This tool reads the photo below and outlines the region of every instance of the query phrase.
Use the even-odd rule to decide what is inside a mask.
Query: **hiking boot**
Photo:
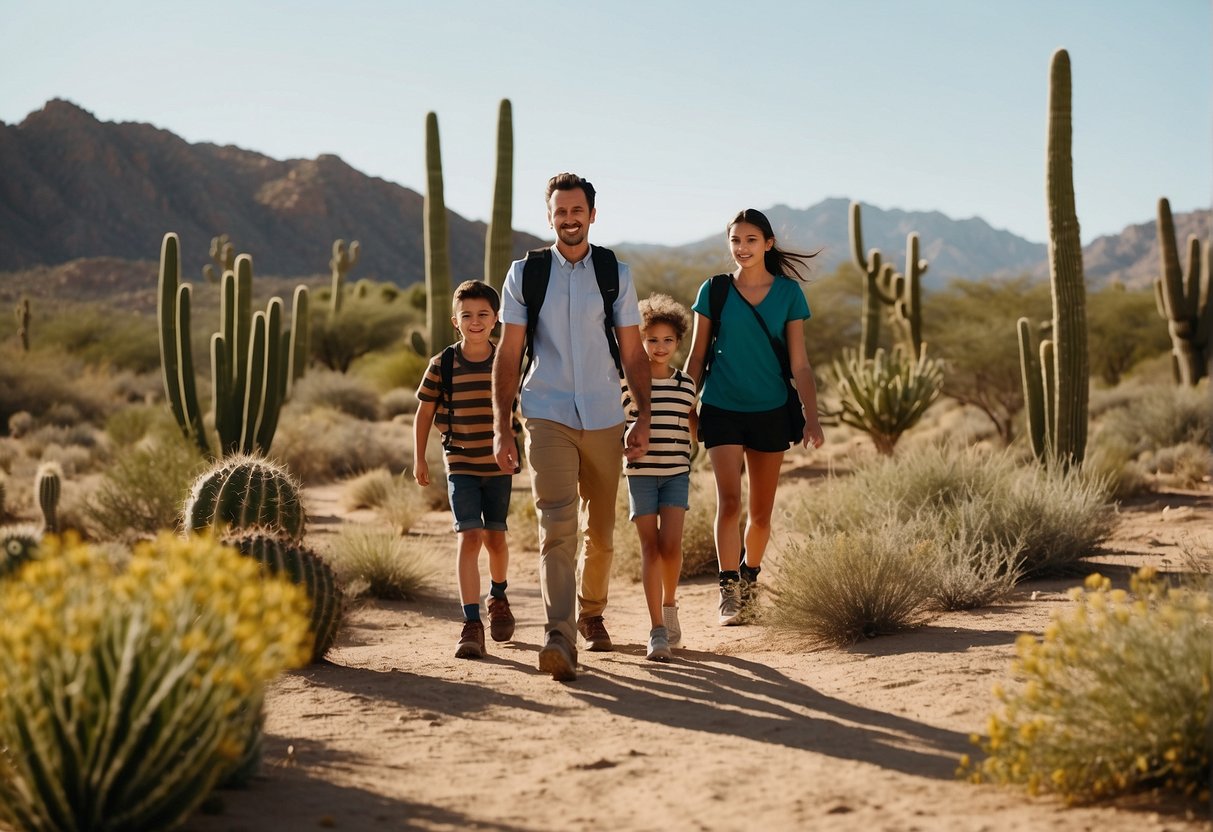
[[[658,662],[668,662],[672,659],[667,627],[656,627],[651,630],[648,643],[646,659]]]
[[[545,644],[539,653],[539,671],[549,673],[554,680],[563,682],[576,680],[576,650],[559,631],[550,631],[546,637]]]
[[[585,641],[586,649],[591,652],[611,652],[613,644],[604,624],[603,616],[593,616],[579,622],[578,629]]]
[[[455,654],[455,658],[475,659],[482,658],[485,653],[484,627],[482,621],[465,621]]]
[[[490,624],[490,633],[493,640],[497,642],[503,642],[511,639],[515,631],[515,619],[511,611],[509,601],[504,597],[499,598],[490,595],[486,601]]]
[[[677,605],[662,606],[662,613],[663,623],[668,635],[668,642],[670,647],[680,646],[681,642],[681,629],[678,614],[678,610]]]
[[[730,580],[720,585],[719,618],[720,626],[729,626],[739,624],[741,620],[742,610],[740,596],[739,580]]]

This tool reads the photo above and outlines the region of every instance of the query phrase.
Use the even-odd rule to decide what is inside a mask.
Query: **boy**
[[[491,378],[495,347],[489,336],[498,319],[501,299],[494,289],[481,281],[467,280],[454,290],[452,320],[461,340],[432,358],[416,394],[420,404],[414,422],[414,478],[422,488],[430,483],[426,447],[431,428],[436,423],[443,436],[444,462],[448,477],[448,491],[457,539],[457,578],[465,620],[455,652],[457,658],[482,658],[485,653],[484,628],[479,611],[480,578],[478,562],[482,545],[488,552],[491,590],[487,600],[491,636],[497,643],[511,639],[516,625],[506,596],[508,556],[506,534],[512,475],[501,470],[494,457]],[[444,385],[444,374],[451,382]]]
[[[666,294],[654,294],[638,304],[641,316],[640,335],[651,369],[651,425],[647,454],[627,462],[624,471],[628,485],[630,518],[636,525],[641,547],[642,583],[652,624],[645,658],[665,663],[671,659],[671,648],[682,641],[675,596],[682,566],[682,536],[685,513],[688,507],[691,438],[696,430],[696,385],[690,377],[670,364],[688,328],[689,315],[686,309]],[[624,407],[630,421],[635,418],[630,392],[624,387]]]

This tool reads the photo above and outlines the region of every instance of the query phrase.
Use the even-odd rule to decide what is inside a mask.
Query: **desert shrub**
[[[1213,443],[1213,409],[1210,405],[1210,389],[1206,381],[1194,388],[1172,385],[1152,387],[1138,395],[1124,399],[1120,406],[1109,408],[1099,421],[1094,439],[1117,438],[1131,446],[1136,454],[1188,443],[1208,447]]]
[[[297,408],[305,410],[320,407],[326,407],[361,420],[374,421],[379,418],[381,410],[377,394],[362,380],[340,373],[320,369],[309,373],[295,383],[291,397]]]
[[[122,445],[105,471],[102,481],[86,500],[84,510],[88,528],[101,538],[131,541],[136,538],[177,527],[185,498],[193,481],[208,464],[197,448],[185,439],[175,425],[165,421],[152,424],[152,433],[141,442]]]
[[[1123,499],[1149,490],[1146,468],[1135,457],[1132,446],[1121,437],[1110,435],[1101,436],[1097,434],[1089,443],[1083,466],[1084,474],[1096,477],[1105,482],[1110,496],[1116,499]]]
[[[340,315],[333,317],[323,305],[313,306],[310,341],[313,356],[320,364],[339,372],[346,372],[355,360],[370,353],[387,349],[400,340],[409,321],[416,318],[416,312],[401,302],[385,302],[379,297],[349,293]]]
[[[1183,488],[1194,488],[1207,479],[1213,471],[1213,454],[1208,447],[1190,442],[1184,442],[1177,445],[1163,448],[1142,455],[1141,463],[1147,470],[1151,471],[1170,484]]]
[[[306,484],[317,484],[329,482],[379,467],[402,471],[411,464],[411,439],[407,427],[386,423],[372,423],[359,420],[328,408],[301,411],[292,401],[285,406],[274,442],[274,455]]]
[[[379,390],[385,392],[395,389],[401,389],[415,394],[428,365],[431,359],[420,355],[408,346],[370,354],[359,360],[352,370],[358,376],[367,380]]]
[[[923,525],[911,530],[898,521],[830,533],[813,533],[788,541],[786,554],[770,587],[776,603],[763,608],[763,620],[775,627],[805,634],[816,640],[833,645],[849,645],[862,639],[898,631],[916,625],[934,588],[933,571],[935,556],[931,548],[930,527]]]
[[[388,600],[412,600],[432,583],[438,570],[432,542],[408,539],[390,531],[359,526],[345,526],[336,534],[326,558],[346,586],[366,586],[365,592],[373,597]]]
[[[81,306],[54,315],[39,327],[38,342],[52,345],[90,366],[130,370],[137,373],[150,373],[160,368],[160,350],[155,322],[144,316],[91,306]]]
[[[0,691],[0,824],[22,829],[171,829],[183,823],[223,777],[243,763],[256,739],[266,684],[284,669],[307,661],[306,598],[286,581],[262,580],[256,563],[209,540],[163,537],[138,547],[123,571],[93,548],[73,540],[44,539],[37,557],[0,588]]]
[[[170,427],[179,434],[182,433],[165,405],[136,405],[122,408],[112,412],[105,421],[104,430],[112,445],[117,448],[125,448],[133,445],[153,433],[160,437],[163,428]]]
[[[417,412],[418,402],[415,391],[401,387],[396,387],[391,389],[380,398],[385,418],[393,419],[413,416]]]
[[[1209,800],[1210,764],[1209,727],[1213,718],[1210,689],[1213,667],[1212,599],[1207,591],[1167,587],[1147,568],[1131,579],[1131,594],[1110,588],[1110,581],[1096,574],[1087,578],[1086,590],[1074,590],[1075,609],[1053,618],[1040,640],[1029,634],[1020,636],[1012,669],[1016,684],[1011,690],[995,689],[1001,708],[988,719],[987,736],[974,738],[986,757],[975,764],[963,758],[961,771],[975,781],[1025,785],[1030,792],[1053,792],[1073,801],[1086,801],[1155,786]]]
[[[11,429],[10,418],[21,411],[31,414],[32,425],[40,423],[40,417],[54,406],[71,405],[80,419],[97,422],[114,406],[108,390],[108,377],[103,373],[87,369],[77,361],[58,352],[44,351],[21,352],[11,346],[0,344],[0,389],[5,393],[0,398],[0,425]]]
[[[402,534],[408,531],[428,509],[425,495],[407,476],[394,477],[387,469],[379,468],[350,479],[345,485],[341,499],[342,506],[347,510],[363,508],[374,509],[390,524]]]
[[[963,505],[952,510],[953,523],[948,536],[935,536],[931,597],[934,603],[944,610],[973,609],[990,605],[1008,596],[1023,575],[1023,546],[1020,540],[992,539],[985,529],[988,519],[977,506]]]
[[[521,550],[534,551],[539,550],[539,532],[537,511],[531,491],[521,492],[516,490],[512,493],[507,523],[509,534],[509,544],[513,553]],[[621,538],[617,528],[616,543],[616,559],[619,558],[619,545]]]

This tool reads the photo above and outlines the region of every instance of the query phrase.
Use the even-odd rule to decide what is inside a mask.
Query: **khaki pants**
[[[617,493],[621,474],[624,424],[601,430],[578,430],[550,420],[528,419],[526,423],[527,445],[526,452],[540,528],[540,582],[547,619],[544,632],[559,630],[575,646],[578,620],[602,615],[607,603],[609,576],[613,555],[613,540]],[[579,511],[584,506],[587,518],[584,554],[578,571],[577,554]]]

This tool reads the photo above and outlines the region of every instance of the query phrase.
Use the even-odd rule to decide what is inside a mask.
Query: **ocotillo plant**
[[[40,509],[44,519],[44,528],[47,533],[58,534],[61,530],[59,521],[58,510],[61,488],[62,469],[58,462],[50,461],[41,464],[36,471],[34,486]]]
[[[271,298],[265,311],[251,312],[252,260],[248,254],[237,256],[234,270],[224,273],[221,285],[220,331],[212,334],[210,346],[212,377],[214,426],[219,438],[218,456],[268,450],[276,430],[279,412],[287,389],[288,350],[283,347],[281,298]],[[216,456],[210,445],[196,391],[190,321],[191,286],[180,282],[179,242],[176,233],[166,233],[162,246],[158,293],[158,313],[163,379],[170,408],[183,432],[208,456]]]
[[[1052,341],[1041,342],[1039,365],[1035,361],[1028,333],[1030,325],[1024,318],[1019,321],[1020,350],[1029,434],[1036,457],[1046,463],[1057,462],[1066,468],[1081,465],[1086,452],[1089,376],[1082,253],[1075,203],[1071,150],[1071,76],[1068,52],[1061,48],[1053,54],[1050,73],[1046,187],[1049,223],[1049,259],[1053,310]]]
[[[182,528],[188,533],[210,529],[219,534],[230,529],[261,529],[283,534],[294,540],[302,540],[306,516],[300,496],[300,487],[286,469],[262,457],[247,455],[235,455],[222,460],[196,478],[184,507]]]
[[[1213,268],[1207,243],[1202,262],[1200,241],[1193,235],[1188,238],[1188,260],[1186,269],[1181,271],[1178,248],[1171,209],[1167,198],[1159,198],[1157,212],[1157,232],[1160,248],[1160,271],[1153,282],[1160,315],[1167,321],[1172,345],[1172,362],[1175,381],[1186,386],[1193,386],[1210,373],[1210,363],[1213,359],[1210,336],[1213,331],[1213,300],[1210,296],[1211,287],[1210,273]]]
[[[500,101],[497,133],[496,174],[491,216],[486,235],[484,282],[492,286],[501,287],[512,259],[512,209],[513,153],[512,108],[508,98]]]
[[[331,294],[330,309],[333,316],[339,314],[342,305],[345,277],[358,263],[360,256],[360,243],[356,240],[352,241],[347,249],[343,239],[338,239],[334,241],[329,265],[331,273]]]
[[[916,355],[922,347],[920,288],[921,278],[928,268],[927,260],[919,258],[919,241],[917,233],[907,235],[906,270],[904,274],[896,272],[891,263],[885,263],[879,249],[873,248],[865,256],[863,244],[859,202],[851,202],[849,214],[849,234],[853,262],[864,275],[863,299],[861,315],[861,353],[866,360],[873,358],[879,343],[880,317],[885,308],[899,331],[899,340]]]
[[[221,234],[211,239],[209,255],[214,264],[207,264],[203,269],[203,277],[210,283],[218,283],[225,272],[233,270],[236,256],[236,251],[227,234]]]
[[[431,111],[426,118],[427,189],[424,202],[424,248],[428,330],[425,338],[415,332],[412,341],[415,350],[424,357],[454,341],[454,330],[450,318],[451,272],[447,221],[443,190],[443,178],[437,116]]]
[[[30,304],[28,298],[23,298],[16,306],[15,313],[17,325],[17,337],[22,350],[28,353],[30,346],[29,330],[30,320]]]

